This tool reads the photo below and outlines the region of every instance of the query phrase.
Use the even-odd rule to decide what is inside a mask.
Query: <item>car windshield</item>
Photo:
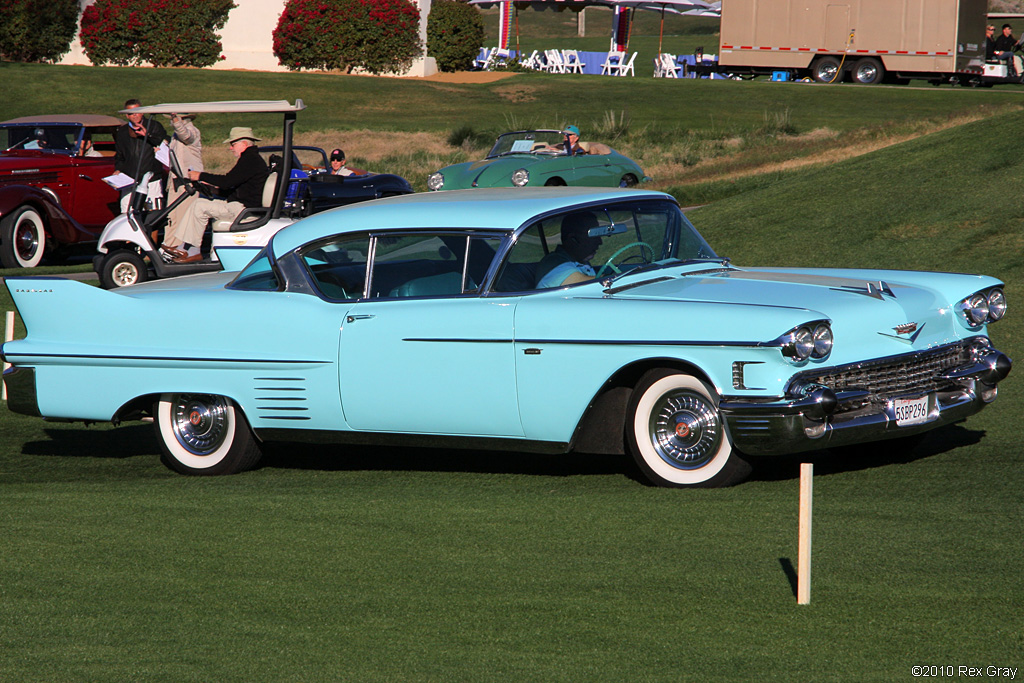
[[[547,155],[564,154],[564,136],[562,132],[554,130],[532,130],[507,133],[500,136],[486,158],[492,158],[510,154],[543,154]]]
[[[674,203],[667,201],[644,201],[583,209],[552,216],[530,224],[520,232],[495,282],[494,290],[500,292],[516,292],[550,288],[637,271],[648,270],[694,260],[720,260],[716,254]],[[568,267],[567,272],[589,270],[585,279],[571,280],[548,276]]]
[[[0,145],[4,151],[23,149],[63,154],[73,154],[77,148],[82,127],[75,125],[41,125],[22,124],[14,126],[10,126],[0,129]]]

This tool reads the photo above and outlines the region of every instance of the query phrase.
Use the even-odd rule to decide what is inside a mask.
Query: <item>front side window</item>
[[[449,296],[477,292],[500,246],[501,238],[497,236],[469,235],[462,233],[407,233],[398,235],[379,235],[374,238],[375,247],[370,296],[378,298],[400,298],[430,296]]]
[[[716,255],[674,204],[665,200],[627,205],[614,205],[576,209],[535,222],[521,231],[496,279],[494,288],[495,292],[514,292],[558,288],[628,271],[645,265],[696,259],[716,259]]]

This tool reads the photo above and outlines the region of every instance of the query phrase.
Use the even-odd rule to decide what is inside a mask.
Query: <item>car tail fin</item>
[[[68,330],[96,328],[96,315],[108,310],[115,304],[120,305],[130,299],[82,282],[58,277],[6,277],[5,283],[24,324],[27,333],[38,339],[53,339],[58,330],[61,338],[66,339]]]

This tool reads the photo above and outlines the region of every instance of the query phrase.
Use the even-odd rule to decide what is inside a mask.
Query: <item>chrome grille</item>
[[[962,342],[926,351],[825,369],[825,372],[811,371],[801,373],[794,377],[791,386],[818,384],[828,387],[838,393],[848,391],[869,391],[869,403],[882,405],[895,396],[957,388],[953,382],[941,379],[940,375],[947,370],[971,362],[971,352],[967,343]]]

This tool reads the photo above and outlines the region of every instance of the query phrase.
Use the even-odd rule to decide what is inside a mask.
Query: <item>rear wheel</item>
[[[214,475],[233,474],[253,468],[261,458],[261,451],[243,415],[230,400],[223,396],[202,394],[162,394],[157,405],[155,425],[163,456],[162,460],[171,469],[182,474],[195,475]]]
[[[853,80],[857,83],[867,85],[880,83],[883,79],[885,75],[885,70],[880,61],[874,58],[863,58],[855,63],[852,73]]]
[[[35,268],[41,262],[45,249],[45,226],[42,216],[32,207],[24,206],[15,210],[0,222],[0,263],[6,268]]]
[[[822,83],[827,83],[838,82],[842,80],[840,70],[840,61],[834,57],[829,56],[820,58],[816,61],[812,69],[812,75],[815,81]]]
[[[654,485],[668,487],[719,487],[737,483],[749,475],[750,467],[733,448],[712,392],[703,382],[692,376],[672,369],[657,369],[644,374],[634,391],[627,412],[626,436],[627,444],[642,474]]]
[[[99,277],[101,285],[104,289],[113,289],[145,282],[148,278],[148,269],[143,259],[138,253],[128,250],[118,250],[108,255],[103,261],[99,271]]]

